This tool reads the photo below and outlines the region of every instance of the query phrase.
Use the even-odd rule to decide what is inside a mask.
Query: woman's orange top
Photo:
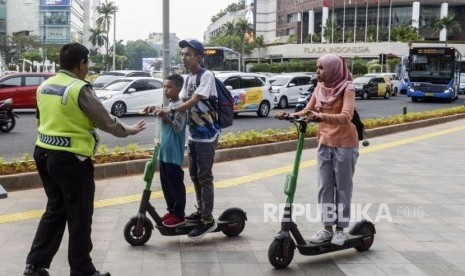
[[[351,122],[355,107],[355,91],[350,89],[345,91],[343,98],[339,101],[335,102],[331,108],[325,108],[321,110],[321,115],[322,119],[319,125],[317,133],[317,138],[319,143],[331,147],[347,147],[349,148],[358,147],[359,143],[357,131],[355,125]],[[314,111],[318,111],[315,108],[316,100],[314,96],[312,96],[310,101],[305,109]]]

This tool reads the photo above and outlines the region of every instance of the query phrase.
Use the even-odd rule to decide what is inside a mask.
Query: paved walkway
[[[465,161],[465,119],[445,124],[372,139],[369,147],[362,149],[356,171],[354,197],[354,217],[364,213],[376,222],[377,235],[370,251],[360,253],[352,249],[316,256],[302,256],[297,251],[289,268],[276,271],[269,263],[267,257],[268,246],[281,225],[274,220],[273,205],[284,202],[283,185],[286,173],[291,169],[293,153],[286,153],[214,164],[216,195],[215,214],[219,215],[226,207],[239,206],[247,212],[248,218],[245,230],[239,237],[228,238],[221,233],[210,234],[200,241],[194,242],[185,237],[163,237],[156,230],[146,245],[141,247],[132,247],[123,239],[123,229],[129,218],[136,214],[141,192],[144,186],[142,175],[98,181],[96,191],[96,206],[93,228],[94,249],[92,255],[97,268],[110,271],[114,276],[165,275],[415,275],[465,275],[465,269]],[[8,199],[0,199],[0,275],[22,275],[25,259],[46,199],[42,189],[9,192]],[[307,238],[322,227],[316,220],[316,186],[315,149],[304,150],[299,184],[295,201],[305,212],[297,218],[299,228]],[[66,235],[50,270],[50,275],[69,275],[67,256],[67,238]],[[165,205],[156,180],[152,201],[163,214]],[[188,212],[192,211],[194,196],[191,184],[187,180],[188,186]]]

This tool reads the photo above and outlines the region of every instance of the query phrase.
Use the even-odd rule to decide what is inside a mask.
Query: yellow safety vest
[[[98,141],[98,136],[96,132],[95,126],[85,114],[79,106],[78,99],[81,88],[86,85],[86,82],[72,77],[66,73],[60,72],[54,76],[45,81],[37,90],[37,105],[39,110],[40,118],[39,135],[35,145],[48,149],[66,151],[89,157],[93,155]]]

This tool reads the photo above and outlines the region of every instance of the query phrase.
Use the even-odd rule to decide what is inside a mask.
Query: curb
[[[236,148],[217,150],[215,156],[215,162],[222,162],[239,159],[249,158],[285,152],[295,151],[297,141],[293,140],[274,143]],[[144,173],[145,165],[149,159],[135,160],[95,165],[94,175],[96,180],[114,177],[120,177]],[[370,138],[430,126],[444,123],[465,118],[465,114],[454,115],[395,125],[366,130],[366,136]],[[42,187],[42,182],[37,172],[29,172],[20,174],[0,176],[0,183],[6,191],[12,191],[36,188]],[[306,138],[304,146],[305,149],[317,147],[317,141],[315,137],[310,138]],[[187,166],[187,158],[185,158],[185,166]]]

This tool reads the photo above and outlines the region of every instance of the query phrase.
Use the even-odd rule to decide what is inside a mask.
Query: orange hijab
[[[314,92],[316,100],[315,108],[319,111],[325,108],[331,108],[336,101],[343,97],[344,93],[348,87],[354,89],[353,87],[351,74],[348,68],[344,58],[331,54],[326,54],[318,59],[325,71],[326,79],[324,82],[319,82]]]

